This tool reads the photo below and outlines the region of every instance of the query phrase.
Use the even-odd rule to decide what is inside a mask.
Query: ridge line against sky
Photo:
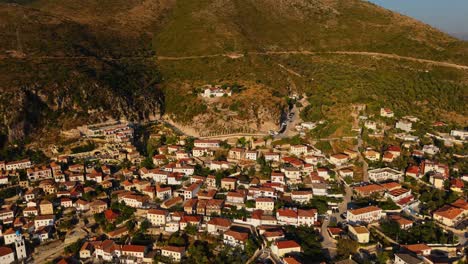
[[[454,36],[468,40],[468,0],[367,0],[370,2],[390,10],[412,17]]]

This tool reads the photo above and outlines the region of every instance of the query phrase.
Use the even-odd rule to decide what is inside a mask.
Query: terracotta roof
[[[382,186],[384,189],[389,190],[396,188],[401,188],[401,185],[399,183],[395,182],[390,182],[388,183],[384,183],[379,185]]]
[[[234,230],[229,230],[224,233],[226,236],[230,236],[234,238],[239,241],[245,242],[248,239],[249,235],[248,233],[233,231]]]
[[[148,214],[164,215],[166,215],[168,212],[166,210],[158,209],[149,209],[147,213]]]
[[[376,192],[380,192],[385,190],[385,188],[379,185],[374,184],[370,184],[368,185],[355,187],[354,190],[359,193],[368,194],[370,194]]]
[[[408,192],[409,192],[409,190],[402,188],[398,189],[396,189],[389,192],[391,194],[389,195],[395,196],[399,196]]]
[[[302,209],[298,209],[297,213],[298,215],[298,217],[314,217],[317,213],[317,209],[312,209],[306,210]]]
[[[133,252],[145,252],[146,248],[146,246],[136,245],[123,245],[122,247],[122,251]]]
[[[327,228],[330,233],[334,235],[337,235],[343,232],[343,229],[336,227],[329,227]]]
[[[330,157],[332,157],[336,159],[340,159],[341,160],[350,158],[349,157],[349,156],[345,154],[341,153],[337,153],[339,154],[335,154]]]
[[[445,206],[441,208],[434,212],[434,215],[438,215],[444,218],[450,219],[454,219],[456,218],[464,212],[464,210],[459,208],[448,205],[445,205]]]
[[[452,206],[466,210],[468,210],[468,202],[460,198],[460,199],[457,200],[451,204]]]
[[[185,247],[169,246],[165,246],[160,249],[163,250],[174,252],[183,253],[185,251]]]
[[[9,247],[4,246],[0,247],[0,257],[6,256],[7,255],[13,253],[13,250]]]
[[[366,207],[353,210],[349,210],[349,213],[356,215],[367,213],[375,211],[380,211],[382,210],[378,207],[374,206],[370,206]]]
[[[286,264],[301,264],[301,262],[300,262],[293,257],[285,257],[284,259],[283,257],[283,262]]]
[[[209,224],[219,226],[227,227],[231,226],[231,221],[228,219],[216,217],[214,218],[213,218],[207,223]]]
[[[362,226],[352,226],[353,230],[354,229],[356,233],[361,234],[365,234],[369,233],[368,229],[366,227]]]
[[[284,217],[298,218],[297,217],[297,212],[291,209],[278,209],[277,212],[278,215]]]
[[[404,245],[403,247],[414,253],[419,254],[424,251],[427,250],[431,250],[431,247],[430,247],[425,244],[414,244],[412,245]]]
[[[259,197],[261,198],[256,198],[256,200],[254,201],[259,202],[269,202],[274,203],[274,200],[271,198],[263,197]]]
[[[279,250],[280,249],[291,248],[295,248],[299,247],[300,249],[300,245],[296,242],[293,240],[288,240],[284,241],[278,241],[275,243]]]
[[[410,220],[403,217],[399,215],[393,215],[389,216],[390,219],[396,222],[401,226],[402,225],[408,225],[413,223],[414,222]]]

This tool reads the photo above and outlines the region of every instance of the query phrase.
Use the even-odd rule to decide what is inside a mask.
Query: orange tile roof
[[[355,215],[363,214],[366,213],[377,211],[381,211],[381,209],[379,207],[375,206],[369,206],[367,207],[361,208],[353,210],[349,210],[349,212]]]
[[[454,219],[456,218],[464,212],[464,210],[459,208],[448,205],[445,205],[445,206],[441,208],[434,212],[434,215],[438,215],[444,218],[450,219]]]
[[[293,248],[300,248],[300,245],[296,242],[293,240],[288,240],[284,241],[278,241],[275,243],[278,248],[278,249]]]

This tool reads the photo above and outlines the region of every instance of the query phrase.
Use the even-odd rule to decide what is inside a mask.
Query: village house
[[[339,171],[339,175],[344,178],[348,177],[353,178],[354,174],[354,171],[352,169],[348,168],[343,168],[345,169],[340,169]]]
[[[391,109],[387,108],[381,108],[380,111],[380,116],[385,117],[391,118],[394,117],[394,113]]]
[[[225,178],[221,179],[221,189],[230,190],[235,190],[237,185],[237,179],[235,178]]]
[[[244,249],[246,243],[248,238],[249,238],[249,234],[247,233],[236,231],[230,229],[223,233],[223,241],[224,243],[233,247],[239,247],[242,249]]]
[[[96,200],[92,202],[91,202],[89,206],[90,210],[91,213],[94,214],[100,213],[104,211],[108,208],[107,203],[101,200]]]
[[[425,244],[411,244],[409,245],[402,245],[403,248],[412,253],[419,256],[428,256],[431,254],[432,248]]]
[[[346,164],[349,160],[351,158],[347,155],[342,153],[338,153],[330,156],[330,163],[337,166],[341,166]]]
[[[318,219],[318,213],[317,209],[307,209],[309,210],[302,209],[298,209],[297,212],[297,224],[300,226],[307,226],[312,227]]]
[[[231,168],[231,164],[229,162],[225,161],[211,161],[209,164],[210,171],[211,170],[216,170],[214,171],[222,170],[226,170],[230,168]]]
[[[282,168],[281,170],[284,174],[287,179],[292,183],[294,183],[300,181],[301,177],[301,170],[297,168],[293,167],[284,167],[286,168]]]
[[[410,190],[403,188],[399,188],[401,189],[391,190],[393,191],[388,191],[385,195],[386,198],[389,198],[396,203],[400,203],[400,201],[404,201],[403,200],[408,202],[413,199],[413,197]]]
[[[271,182],[274,183],[286,184],[285,180],[285,176],[284,173],[280,172],[272,172],[271,175]]]
[[[51,169],[46,167],[47,166],[44,166],[40,167],[28,168],[26,172],[27,172],[27,176],[30,181],[34,181],[47,179],[51,179],[52,177],[52,171]]]
[[[23,216],[27,217],[31,217],[39,215],[39,210],[35,207],[26,207],[23,211]],[[71,199],[70,202],[71,204]],[[2,218],[1,220],[3,220]]]
[[[366,120],[364,123],[364,127],[371,130],[375,130],[373,131],[377,130],[377,123],[374,121],[370,120]]]
[[[163,201],[172,197],[172,188],[170,186],[166,187],[162,187],[159,185],[157,185],[156,188],[156,196],[159,200]]]
[[[249,150],[245,152],[245,159],[248,160],[256,161],[259,158],[258,151],[254,150]]]
[[[184,256],[185,254],[185,248],[183,247],[169,246],[165,246],[161,248],[161,255],[170,259],[174,262],[180,262]]]
[[[297,252],[301,252],[301,246],[296,242],[292,240],[286,240],[284,241],[277,241],[273,243],[271,247],[272,253],[280,257],[281,257],[287,254]]]
[[[370,180],[375,182],[394,181],[401,181],[403,177],[403,173],[399,171],[389,168],[381,168],[377,169],[371,170],[368,171],[368,175]]]
[[[313,195],[312,196],[312,191],[302,191],[296,190],[291,192],[291,198],[294,202],[301,203],[307,203],[312,199]]]
[[[226,203],[233,205],[242,205],[243,207],[245,200],[246,196],[245,193],[240,192],[236,191],[230,191],[226,196]]]
[[[14,212],[11,210],[7,209],[4,209],[0,210],[0,220],[3,221],[9,219],[13,219],[14,217]]]
[[[198,139],[194,141],[194,147],[203,148],[219,148],[220,146],[220,141],[218,140],[204,140]]]
[[[353,188],[354,193],[359,197],[368,197],[372,195],[379,195],[383,193],[386,189],[380,185],[374,184],[368,184],[370,185],[358,186]]]
[[[34,220],[34,223],[35,229],[39,229],[41,227],[49,226],[53,226],[54,224],[55,219],[54,215],[39,215],[41,216],[37,216]]]
[[[123,202],[128,206],[135,208],[141,208],[147,203],[148,199],[148,197],[147,196],[137,195],[131,193],[127,193],[127,194],[120,195],[118,196],[118,200],[119,202]]]
[[[370,233],[368,229],[364,226],[355,226],[349,225],[348,228],[350,237],[359,243],[366,244],[364,243],[369,243],[370,237]]]
[[[7,171],[11,171],[18,170],[27,169],[32,167],[32,164],[30,160],[29,159],[25,159],[25,160],[14,161],[6,163],[5,166],[5,170]]]
[[[375,206],[370,206],[362,208],[347,211],[347,219],[348,223],[353,224],[367,223],[371,223],[377,221],[379,221],[382,217],[382,209],[379,208]]]
[[[393,264],[423,264],[424,262],[424,261],[418,258],[417,258],[410,254],[402,253],[398,253],[393,256],[395,256]]]
[[[233,93],[229,90],[223,89],[219,86],[214,86],[216,87],[211,86],[209,87],[207,87],[201,95],[206,98],[215,97],[231,96],[232,94]]]
[[[403,119],[396,122],[395,128],[398,129],[402,130],[406,132],[411,132],[412,128],[412,122],[411,122],[407,120]]]
[[[313,183],[312,186],[312,191],[314,196],[327,196],[328,194],[328,185],[325,183]]]
[[[452,227],[456,226],[459,223],[464,220],[467,214],[465,210],[461,208],[455,207],[451,205],[446,205],[432,213],[435,220],[447,226]]]
[[[0,248],[0,263],[9,264],[15,263],[15,256],[14,252],[10,247],[2,246]]]
[[[273,152],[269,152],[264,154],[265,161],[279,162],[280,160],[280,154],[278,153]]]
[[[198,147],[194,147],[192,150],[192,156],[195,157],[213,156],[214,152],[211,149],[207,148]]]
[[[231,222],[229,219],[226,219],[217,217],[213,217],[208,221],[207,226],[207,232],[211,234],[217,234],[225,232],[229,229],[232,223]]]
[[[16,237],[16,231],[12,228],[8,228],[3,234],[4,243],[5,245],[9,245],[15,243]]]
[[[46,200],[42,200],[39,205],[41,215],[52,215],[54,214],[53,205],[50,201]]]
[[[194,183],[187,187],[184,187],[183,190],[184,199],[187,200],[191,199],[196,197],[198,192],[199,192],[201,185],[200,183]]]
[[[413,225],[413,221],[410,220],[405,218],[400,215],[390,215],[389,214],[388,219],[397,223],[402,230],[406,230],[412,227]]]
[[[146,216],[149,222],[154,226],[163,226],[166,224],[166,220],[168,216],[168,211],[164,210],[156,209],[149,209]]]
[[[294,145],[290,147],[290,152],[291,154],[299,157],[299,156],[307,154],[308,150],[308,147],[304,145]]]
[[[369,149],[365,151],[364,150],[363,154],[365,158],[371,161],[379,161],[380,159],[380,155],[381,157],[380,153],[374,150],[370,149]]]
[[[228,160],[240,160],[244,158],[245,156],[245,149],[241,148],[233,148],[229,150],[228,155]]]
[[[266,212],[273,212],[274,208],[274,200],[271,198],[260,197],[255,200],[255,209],[260,210],[262,210]]]

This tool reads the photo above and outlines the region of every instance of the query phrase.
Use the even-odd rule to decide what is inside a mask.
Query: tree
[[[359,245],[356,241],[349,239],[339,239],[337,245],[337,251],[338,257],[343,259],[346,258],[347,258],[357,252]]]
[[[69,254],[76,255],[80,249],[82,245],[82,241],[80,240],[78,240],[73,243],[65,247],[65,253]]]
[[[155,167],[153,162],[152,157],[148,157],[146,158],[142,161],[140,165],[142,166],[140,167],[144,167],[149,169],[153,169]]]
[[[196,235],[198,231],[197,227],[196,226],[191,224],[187,224],[186,228],[184,230],[187,234],[192,235]]]
[[[204,241],[197,240],[192,244],[190,245],[187,251],[188,251],[188,257],[186,261],[186,263],[191,263],[195,264],[202,263],[211,263],[212,258],[214,257],[212,253],[212,249],[209,244],[208,242]]]
[[[140,231],[143,233],[145,233],[151,225],[149,221],[146,218],[140,225]]]

